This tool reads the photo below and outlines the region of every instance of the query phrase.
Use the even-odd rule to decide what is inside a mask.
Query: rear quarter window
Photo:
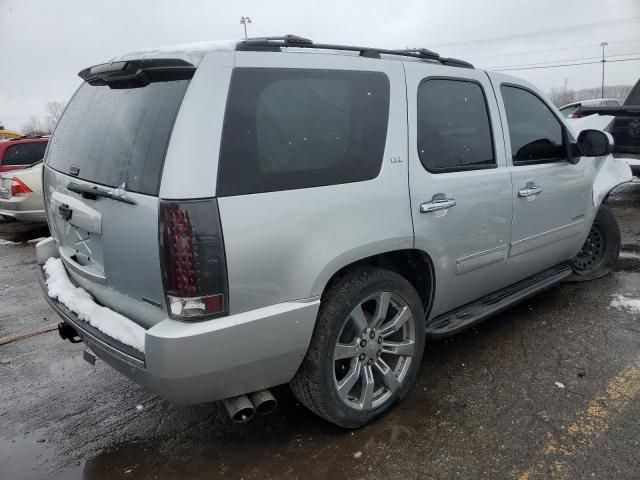
[[[44,156],[47,144],[47,142],[31,142],[12,145],[6,148],[1,164],[5,166],[25,166],[33,164],[41,160]]]
[[[296,69],[237,68],[233,72],[224,122],[218,178],[217,196],[225,196],[295,189],[368,180],[376,177],[379,173],[384,152],[388,120],[389,102],[389,81],[385,74],[378,72]]]

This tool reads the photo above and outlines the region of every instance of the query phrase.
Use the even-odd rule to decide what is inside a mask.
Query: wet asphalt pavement
[[[286,386],[273,390],[280,402],[277,412],[242,425],[232,424],[218,404],[179,408],[145,391],[100,362],[93,367],[82,359],[83,346],[61,341],[56,332],[39,334],[0,346],[0,479],[159,479],[242,478],[246,479],[509,478],[601,478],[634,479],[640,475],[640,314],[609,307],[614,293],[640,298],[640,182],[620,187],[608,201],[622,226],[623,253],[613,274],[588,283],[561,284],[451,339],[429,342],[417,383],[407,399],[375,424],[352,433],[330,425],[299,406]],[[41,296],[35,275],[36,267],[33,244],[24,241],[43,234],[40,230],[0,223],[0,237],[20,242],[12,245],[0,241],[0,339],[41,329],[58,321]]]

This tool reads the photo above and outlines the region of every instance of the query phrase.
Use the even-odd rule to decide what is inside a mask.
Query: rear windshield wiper
[[[70,182],[67,186],[67,189],[76,193],[82,194],[83,198],[89,198],[104,197],[134,205],[136,202],[132,199],[126,196],[126,192],[122,188],[113,189],[100,188],[96,186],[89,186],[78,184],[74,182]]]

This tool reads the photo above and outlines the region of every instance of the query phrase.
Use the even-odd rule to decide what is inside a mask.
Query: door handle
[[[422,203],[420,206],[420,213],[426,213],[448,209],[456,205],[456,201],[454,199],[446,197],[446,194],[440,193],[439,194],[435,194],[429,202]]]
[[[527,197],[531,196],[536,195],[542,192],[542,187],[536,185],[532,182],[528,182],[525,187],[525,188],[519,190],[518,192],[518,196],[521,197]]]

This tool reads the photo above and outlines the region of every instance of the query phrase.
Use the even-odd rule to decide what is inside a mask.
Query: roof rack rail
[[[370,58],[381,58],[381,55],[387,55],[402,56],[437,62],[443,65],[450,66],[473,69],[475,67],[470,63],[459,59],[442,57],[437,53],[424,48],[406,49],[383,49],[371,47],[363,47],[347,45],[322,44],[316,43],[309,39],[294,35],[285,35],[283,36],[263,37],[249,38],[238,42],[236,46],[236,51],[281,51],[282,48],[302,48],[359,52],[359,56]]]

